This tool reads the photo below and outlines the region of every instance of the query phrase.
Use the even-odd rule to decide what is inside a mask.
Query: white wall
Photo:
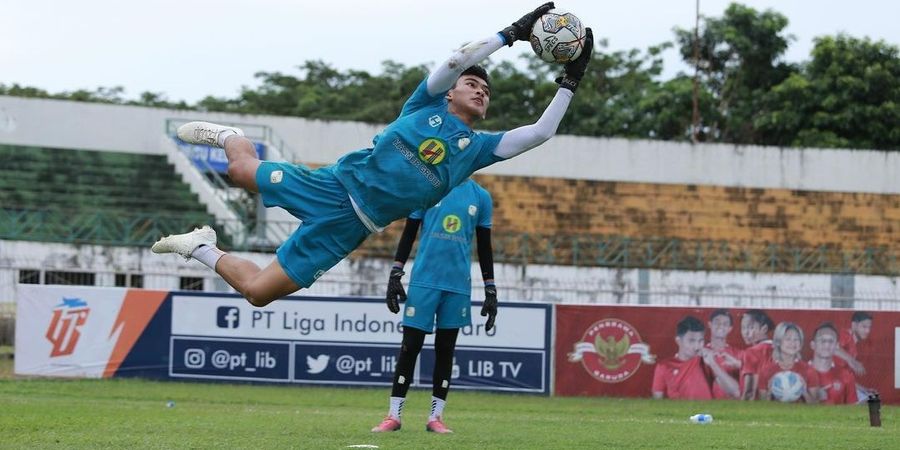
[[[696,305],[701,306],[809,308],[831,308],[831,276],[823,274],[792,274],[647,270],[647,285],[640,286],[639,269],[529,265],[523,266],[496,264],[495,275],[501,300],[564,303]],[[180,277],[203,278],[205,291],[234,292],[215,273],[196,261],[185,261],[177,255],[154,255],[146,248],[53,244],[19,241],[0,241],[0,303],[15,301],[15,286],[19,269],[82,271],[97,273],[96,286],[113,286],[115,273],[139,273],[144,275],[144,289],[178,290]],[[384,259],[347,259],[321,277],[310,289],[299,292],[304,295],[383,296],[391,261]],[[900,287],[894,278],[856,275],[855,280],[855,307],[862,309],[900,309]],[[472,299],[483,300],[480,267],[475,262],[472,267]],[[274,261],[274,254],[234,253],[263,267]],[[409,274],[415,260],[407,268]]]
[[[697,145],[659,141],[594,138],[571,136],[558,136],[542,146],[516,158],[484,169],[482,173],[614,181],[710,185],[898,194],[900,189],[900,152],[848,150],[799,149],[708,144]],[[282,117],[208,113],[0,96],[0,143],[146,153],[163,153],[158,143],[167,119],[194,119],[270,126],[304,162],[324,164],[331,163],[348,151],[366,147],[382,127],[353,122],[321,121]]]

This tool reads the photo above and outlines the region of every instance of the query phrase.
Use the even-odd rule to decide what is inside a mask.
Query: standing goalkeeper
[[[150,249],[156,253],[175,253],[189,259],[193,258],[215,271],[254,306],[263,306],[313,284],[315,280],[352,252],[371,234],[417,210],[430,208],[477,170],[520,154],[545,142],[555,134],[590,60],[593,43],[591,29],[586,29],[585,46],[579,58],[566,64],[556,94],[537,122],[502,133],[475,132],[472,127],[487,114],[491,94],[484,69],[476,65],[504,46],[528,40],[533,23],[554,5],[549,1],[499,32],[462,47],[423,80],[405,103],[398,118],[376,136],[371,147],[346,154],[333,165],[311,170],[305,166],[259,160],[252,142],[244,137],[239,129],[203,122],[190,122],[178,128],[178,136],[186,142],[224,147],[228,163],[228,175],[234,183],[252,192],[259,192],[266,207],[281,207],[304,222],[277,250],[277,260],[262,269],[253,262],[219,250],[215,233],[209,226],[188,233],[163,237]]]
[[[394,313],[400,312],[399,302],[406,301],[403,316],[403,338],[394,377],[388,416],[372,432],[398,431],[401,427],[401,417],[406,395],[412,381],[416,362],[426,335],[434,331],[436,317],[437,329],[434,342],[435,354],[431,412],[426,427],[427,432],[450,433],[450,429],[444,425],[442,415],[450,385],[454,350],[460,327],[471,326],[471,246],[473,235],[477,237],[478,257],[484,283],[485,299],[481,312],[481,316],[488,316],[486,330],[492,330],[497,311],[497,299],[494,278],[491,240],[492,200],[489,193],[474,181],[470,179],[454,189],[436,205],[426,211],[414,211],[408,218],[396,252],[394,264],[390,273],[386,299],[389,310]],[[420,225],[423,231],[412,272],[408,298],[401,282],[404,267]]]

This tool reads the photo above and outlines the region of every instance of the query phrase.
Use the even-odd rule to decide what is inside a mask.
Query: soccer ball
[[[585,43],[586,32],[581,20],[573,14],[560,9],[552,9],[543,15],[534,23],[530,40],[533,51],[542,59],[548,62],[565,63],[575,59],[580,55]]]
[[[769,386],[770,391],[775,399],[784,402],[793,402],[799,399],[805,390],[806,386],[805,380],[801,376],[794,372],[790,371],[782,371],[777,373],[770,379]]]

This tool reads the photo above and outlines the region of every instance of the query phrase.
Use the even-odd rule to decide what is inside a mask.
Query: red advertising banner
[[[556,312],[555,370],[555,394],[566,396],[601,396],[687,398],[736,398],[747,392],[746,384],[752,379],[758,387],[757,395],[783,401],[811,401],[800,395],[816,395],[820,403],[850,403],[857,399],[864,400],[869,392],[877,391],[883,402],[900,404],[900,365],[896,344],[900,337],[900,312],[836,310],[798,310],[768,309],[764,310],[638,306],[590,306],[558,305]]]

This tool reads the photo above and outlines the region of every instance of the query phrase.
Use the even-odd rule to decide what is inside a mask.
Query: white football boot
[[[192,252],[199,246],[204,245],[215,246],[217,242],[217,236],[215,230],[208,226],[204,226],[201,228],[197,228],[192,231],[187,233],[167,236],[160,239],[151,247],[151,251],[158,254],[171,253],[179,254],[187,260],[191,259]]]
[[[177,136],[182,140],[188,143],[220,147],[218,140],[218,136],[222,131],[231,130],[240,136],[244,136],[243,131],[238,128],[225,126],[207,122],[195,121],[181,125],[177,130]]]

